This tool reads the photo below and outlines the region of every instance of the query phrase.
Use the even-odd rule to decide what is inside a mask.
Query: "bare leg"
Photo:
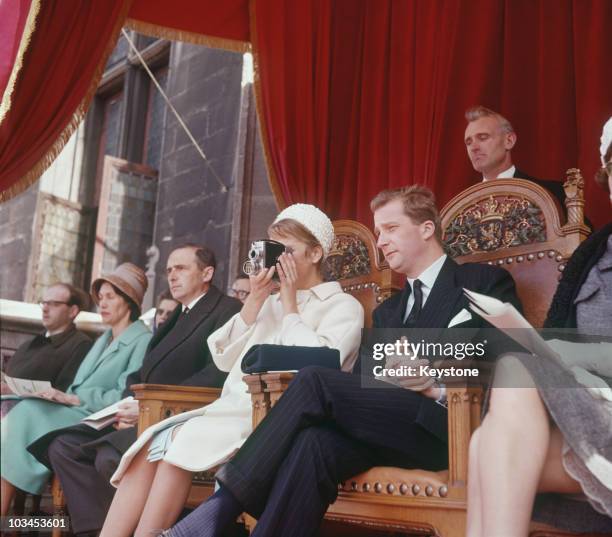
[[[192,484],[193,473],[162,461],[159,465],[140,520],[135,532],[135,537],[151,537],[153,530],[167,529],[175,523],[185,505]]]
[[[137,525],[142,513],[157,471],[158,462],[151,463],[147,459],[149,444],[146,444],[134,458],[128,469],[123,477],[115,495],[104,523],[100,537],[130,537]]]
[[[1,481],[1,488],[0,492],[1,498],[1,516],[7,516],[9,511],[16,492],[16,487],[11,483],[2,478]]]
[[[469,449],[468,478],[468,505],[466,535],[469,537],[482,537],[482,494],[480,482],[480,462],[479,457],[480,429],[477,429],[471,437]]]
[[[564,494],[574,494],[582,492],[580,484],[571,477],[565,470],[562,463],[562,457],[563,437],[559,429],[553,425],[550,438],[549,447],[538,487],[538,492],[554,492]]]
[[[481,491],[482,535],[489,537],[510,537],[527,536],[534,499],[548,450],[550,435],[549,417],[536,388],[495,387],[492,391],[489,411],[482,424],[478,444],[478,455]],[[511,374],[514,386],[528,386],[534,383],[518,359],[504,358],[498,364],[498,371],[502,379]]]
[[[508,377],[513,377],[508,385],[530,386],[534,384],[528,372],[517,359],[507,358],[500,361],[496,382],[497,386],[492,390],[490,409],[481,427],[475,432],[470,445],[468,492],[468,537],[513,537],[527,534],[536,492],[576,493],[581,491],[580,485],[566,473],[562,463],[562,452],[563,438],[558,428],[550,423],[549,416],[536,388],[500,387]]]

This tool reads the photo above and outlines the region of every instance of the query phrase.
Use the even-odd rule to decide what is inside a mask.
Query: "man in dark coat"
[[[180,304],[168,320],[158,328],[147,350],[141,369],[128,377],[124,398],[132,394],[131,385],[142,383],[152,383],[215,387],[221,387],[226,377],[213,363],[206,342],[209,335],[224,324],[241,309],[242,304],[237,300],[226,296],[210,283],[215,269],[214,252],[203,246],[189,244],[171,251],[167,264],[168,283],[172,295]],[[83,425],[57,431],[38,440],[29,449],[44,463],[51,467],[60,480],[68,506],[73,530],[78,535],[94,535],[101,529],[115,490],[108,482],[122,456],[137,438],[138,402],[124,404],[115,426],[98,431]]]
[[[421,373],[399,379],[396,386],[359,375],[311,366],[300,371],[271,411],[232,459],[216,475],[221,486],[214,496],[164,534],[175,537],[220,535],[242,511],[259,518],[254,535],[263,536],[289,535],[297,537],[314,535],[329,504],[335,500],[339,483],[374,466],[384,465],[439,470],[447,467],[448,439],[445,387]],[[432,329],[429,342],[454,339],[458,327],[465,336],[464,343],[483,340],[486,322],[470,312],[463,288],[486,294],[520,307],[512,278],[509,273],[498,267],[470,263],[459,265],[445,255],[441,243],[440,218],[431,192],[423,187],[413,186],[381,193],[371,202],[379,246],[391,268],[407,278],[404,290],[385,301],[373,312],[374,328],[412,329],[405,333],[411,342],[413,334]]]
[[[464,140],[469,158],[475,170],[482,174],[482,180],[487,181],[499,178],[519,178],[534,182],[548,191],[557,199],[565,215],[566,214],[565,197],[562,183],[557,181],[542,180],[534,178],[514,166],[512,159],[512,150],[517,140],[517,136],[510,122],[498,113],[482,106],[476,106],[467,110],[465,116],[468,123],[466,128]]]
[[[86,306],[86,297],[85,293],[66,283],[58,283],[46,289],[41,302],[42,312],[42,323],[46,331],[20,346],[8,361],[5,372],[8,376],[33,380],[50,381],[54,388],[64,391],[70,386],[83,359],[91,347],[93,342],[87,335],[76,329],[74,321],[81,309]],[[11,393],[10,389],[3,381],[1,394],[6,395]]]

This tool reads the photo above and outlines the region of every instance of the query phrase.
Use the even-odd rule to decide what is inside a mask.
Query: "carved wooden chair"
[[[566,222],[557,202],[541,187],[528,181],[512,179],[481,183],[465,190],[450,201],[441,212],[444,241],[448,253],[458,262],[481,262],[502,266],[512,273],[528,319],[536,328],[542,325],[559,278],[568,258],[589,232],[583,221],[583,181],[578,170],[568,170],[567,180],[564,185],[568,215]],[[447,471],[433,472],[385,467],[376,467],[349,480],[340,486],[337,500],[328,510],[325,519],[398,534],[464,537],[466,517],[468,448],[471,434],[480,423],[482,388],[448,385],[449,467]],[[257,425],[280,397],[293,376],[289,372],[246,376],[253,402],[253,425]],[[532,537],[563,535],[550,528],[534,525]],[[377,263],[375,270],[389,271],[374,254]],[[354,293],[350,285],[346,285],[344,290]],[[386,274],[380,278],[390,282],[390,277]]]

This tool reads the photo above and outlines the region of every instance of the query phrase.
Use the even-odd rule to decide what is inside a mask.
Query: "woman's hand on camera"
[[[297,266],[292,254],[286,252],[279,256],[277,267],[280,283],[280,297],[285,315],[292,313],[298,313],[297,304],[297,283],[298,277]]]
[[[249,276],[251,291],[245,302],[240,314],[244,322],[249,326],[254,323],[260,310],[264,302],[277,287],[277,283],[272,280],[276,268],[273,266],[254,275]]]

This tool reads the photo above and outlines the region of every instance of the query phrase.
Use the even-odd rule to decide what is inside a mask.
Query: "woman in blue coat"
[[[40,437],[53,430],[76,424],[85,417],[118,401],[121,397],[128,375],[140,368],[151,334],[144,324],[138,320],[142,299],[147,287],[147,281],[144,271],[130,263],[123,263],[112,273],[96,280],[92,285],[92,295],[99,308],[102,319],[110,328],[101,335],[82,362],[70,387],[64,392],[53,388],[40,395],[43,399],[28,399],[20,403],[1,423],[1,504],[1,516],[7,515],[16,488],[34,494],[40,494],[51,474],[48,468],[38,462],[27,450],[28,445]]]

